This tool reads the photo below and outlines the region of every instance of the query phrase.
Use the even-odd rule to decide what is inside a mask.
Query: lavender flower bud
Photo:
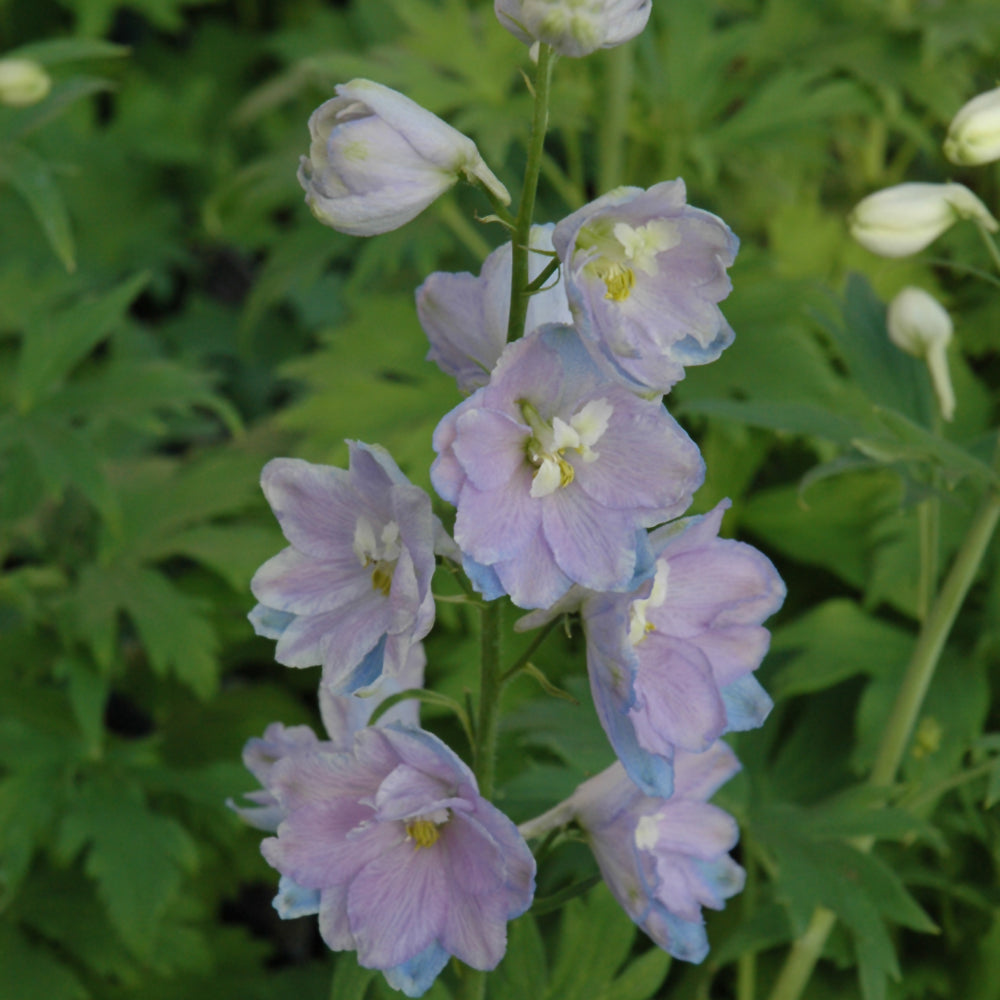
[[[392,231],[413,219],[462,177],[480,182],[504,205],[511,200],[506,188],[487,167],[473,141],[407,97],[383,85],[361,78],[335,87],[338,96],[322,104],[309,118],[311,141],[309,157],[301,157],[298,178],[305,191],[307,203],[319,221],[347,234],[367,236]]]
[[[501,24],[516,37],[527,44],[541,42],[552,46],[557,53],[573,57],[584,56],[600,48],[614,47],[632,39],[644,29],[650,14],[652,0],[495,0],[495,12]]]

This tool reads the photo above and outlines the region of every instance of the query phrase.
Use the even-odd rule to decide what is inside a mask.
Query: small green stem
[[[532,656],[548,636],[557,626],[561,619],[561,615],[547,623],[536,635],[527,649],[501,676],[501,685],[505,684],[519,673],[529,662]]]
[[[897,696],[883,733],[869,781],[873,786],[886,787],[894,781],[945,643],[958,612],[975,578],[1000,516],[1000,492],[992,488],[982,503],[957,554],[940,592],[923,624]],[[814,912],[807,930],[792,946],[770,996],[770,1000],[797,1000],[808,982],[828,936],[836,921],[836,914],[819,906]],[[873,846],[874,838],[865,836],[853,842],[857,849],[867,852]]]
[[[981,220],[977,218],[975,221],[976,227],[996,269],[1000,274],[1000,252],[992,235]]]
[[[937,587],[939,571],[940,523],[940,498],[935,494],[920,502],[917,509],[920,555],[917,602],[918,619],[922,623],[926,621]],[[937,476],[931,486],[937,487]],[[941,422],[935,418],[936,423]]]
[[[606,192],[622,184],[624,176],[624,165],[629,106],[633,80],[634,54],[632,45],[622,45],[614,48],[605,54],[605,100],[601,120],[598,171],[598,191]]]
[[[513,341],[523,335],[528,302],[530,233],[548,123],[548,108],[554,57],[552,47],[542,44],[539,49],[537,68],[534,83],[534,111],[522,192],[512,240],[512,280],[510,310],[508,328],[508,341]]]

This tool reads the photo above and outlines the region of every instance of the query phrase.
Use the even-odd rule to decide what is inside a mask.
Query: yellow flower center
[[[635,284],[635,278],[634,271],[629,267],[619,264],[611,264],[601,276],[607,288],[605,298],[612,301],[621,302],[628,298]]]
[[[362,516],[356,524],[353,548],[361,566],[365,568],[372,566],[372,588],[385,596],[389,595],[394,571],[401,549],[398,526],[395,521],[390,521],[377,533],[374,525]]]
[[[440,836],[438,825],[429,819],[416,819],[406,824],[406,830],[408,838],[413,840],[415,849],[426,848],[436,843]]]

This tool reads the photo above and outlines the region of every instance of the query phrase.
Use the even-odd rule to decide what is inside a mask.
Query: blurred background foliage
[[[475,138],[490,165],[516,190],[528,126],[523,47],[497,26],[488,0],[130,0],[0,1],[0,52],[35,57],[54,79],[42,102],[0,114],[0,999],[364,997],[391,993],[346,956],[334,976],[311,920],[280,924],[268,906],[276,878],[259,856],[258,838],[222,805],[252,785],[239,750],[271,720],[315,723],[315,672],[281,669],[247,623],[250,575],[284,543],[256,485],[261,465],[278,453],[341,465],[345,436],[386,445],[414,481],[427,487],[431,429],[459,397],[451,381],[427,364],[412,291],[432,269],[475,271],[503,232],[473,218],[486,207],[459,188],[401,231],[362,242],[316,225],[294,177],[310,111],[341,81],[364,75],[400,89]],[[842,918],[807,997],[1000,998],[999,767],[1000,582],[994,557],[953,632],[892,800],[861,790],[919,620],[916,501],[942,494],[942,559],[953,553],[985,482],[1000,379],[1000,298],[951,264],[976,252],[975,235],[958,226],[919,259],[878,260],[848,240],[844,216],[865,193],[905,179],[966,182],[997,211],[1000,171],[946,166],[939,145],[953,112],[996,81],[1000,10],[994,0],[655,0],[650,28],[631,45],[558,67],[538,220],[555,220],[612,186],[685,177],[691,202],[722,215],[743,240],[725,312],[739,336],[718,364],[691,371],[667,401],[703,447],[710,473],[696,509],[733,497],[726,528],[772,555],[789,586],[762,678],[778,704],[765,729],[732,740],[746,768],[718,800],[740,818],[749,889],[710,923],[714,950],[704,967],[680,967],[646,944],[601,888],[573,901],[561,916],[519,920],[492,997],[570,1000],[765,996],[787,944],[821,902]],[[536,662],[583,704],[552,699],[526,678],[507,691],[501,805],[518,821],[543,809],[611,758],[586,702],[580,636],[547,643]],[[944,443],[927,433],[931,399],[923,369],[885,348],[884,300],[910,282],[936,292],[959,316],[951,361],[960,405]],[[474,682],[475,632],[461,607],[443,605],[428,645],[430,683],[458,697]],[[587,852],[570,845],[546,860],[540,896],[595,873]],[[428,725],[462,747],[455,724],[424,707]],[[847,837],[885,841],[865,857]],[[428,996],[448,997],[447,977]]]

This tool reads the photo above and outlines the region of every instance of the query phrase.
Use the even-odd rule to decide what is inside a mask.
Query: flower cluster
[[[536,866],[524,839],[573,821],[583,830],[610,887],[631,917],[674,956],[699,962],[708,950],[700,908],[718,906],[741,887],[742,871],[727,855],[738,837],[735,821],[706,800],[740,766],[720,735],[761,725],[772,703],[753,676],[770,641],[763,623],[783,602],[784,586],[768,559],[748,545],[718,537],[727,500],[702,516],[683,518],[705,476],[700,452],[663,403],[688,366],[712,362],[732,342],[733,332],[720,311],[739,241],[719,217],[688,205],[683,180],[612,191],[557,222],[529,228],[489,255],[478,274],[431,274],[416,292],[416,309],[435,361],[467,397],[436,426],[431,482],[455,513],[452,539],[432,512],[430,500],[380,447],[351,442],[348,470],[277,458],[264,469],[262,487],[290,545],[262,566],[251,583],[259,603],[249,616],[259,634],[275,639],[277,662],[296,667],[321,666],[320,706],[329,739],[276,723],[246,747],[244,762],[262,786],[237,813],[276,836],[263,841],[264,858],[282,875],[275,905],[283,916],[317,913],[322,937],[333,950],[355,950],[359,959],[409,996],[420,996],[453,956],[475,969],[493,969],[505,951],[506,924],[531,904]],[[534,628],[566,613],[580,613],[587,646],[587,667],[597,713],[620,762],[521,831],[488,800],[490,790],[440,739],[420,728],[414,700],[423,681],[423,643],[435,619],[431,582],[439,557],[461,570],[486,602],[505,597],[527,612],[517,627]],[[370,235],[404,224],[462,176],[483,186],[498,212],[509,198],[470,140],[389,88],[356,79],[310,118],[312,148],[298,175],[317,218],[343,232]],[[625,41],[643,29],[649,2],[496,2],[497,16],[518,37],[572,56]],[[391,708],[369,726],[374,707],[395,694]],[[490,759],[494,748],[475,745],[476,760]],[[508,330],[512,315],[524,316],[523,329]]]

